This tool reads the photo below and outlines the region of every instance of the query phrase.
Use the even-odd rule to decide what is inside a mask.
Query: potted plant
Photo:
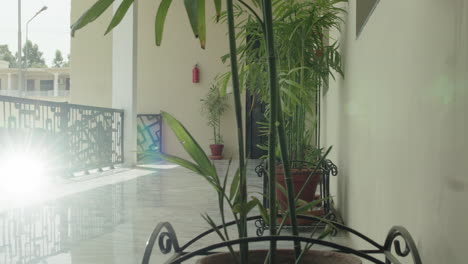
[[[202,113],[206,116],[208,121],[207,124],[212,128],[213,132],[213,138],[214,144],[210,144],[211,155],[209,159],[216,160],[220,160],[223,158],[222,154],[224,149],[223,140],[220,129],[221,127],[221,118],[224,113],[229,107],[226,96],[222,96],[217,86],[212,85],[209,91],[204,99],[201,99],[202,105]]]
[[[207,215],[203,216],[223,241],[229,241],[230,237],[227,228],[225,213],[225,206],[227,206],[235,219],[239,237],[239,252],[235,252],[232,246],[227,246],[230,252],[224,255],[223,262],[230,263],[263,263],[267,259],[269,263],[276,263],[286,257],[294,263],[315,263],[322,256],[327,256],[327,261],[319,263],[362,263],[359,259],[340,253],[309,251],[311,244],[302,247],[299,238],[299,234],[296,215],[309,206],[314,206],[313,202],[296,209],[296,201],[300,198],[295,195],[291,175],[290,155],[288,149],[285,116],[280,98],[276,55],[274,39],[273,4],[271,0],[251,1],[252,6],[243,1],[239,1],[242,6],[251,12],[259,22],[265,42],[265,58],[268,62],[269,131],[268,158],[270,164],[275,164],[276,160],[277,147],[279,146],[279,156],[284,168],[285,189],[288,209],[284,214],[291,217],[292,237],[288,237],[294,244],[294,250],[278,250],[276,238],[283,227],[276,225],[277,214],[276,207],[276,186],[275,167],[270,165],[268,173],[270,176],[268,197],[271,209],[268,213],[257,198],[248,199],[247,190],[245,152],[244,147],[241,96],[241,90],[238,63],[238,53],[236,38],[234,5],[233,0],[226,0],[226,17],[228,24],[228,31],[230,54],[230,61],[237,129],[238,133],[239,166],[237,172],[231,181],[230,188],[227,187],[227,176],[222,180],[213,164],[196,141],[179,121],[168,113],[162,112],[163,117],[180,141],[192,160],[187,160],[167,154],[160,154],[164,159],[178,164],[202,176],[217,192],[222,225],[219,227],[211,217]],[[270,231],[269,250],[261,252],[249,249],[247,229],[247,215],[256,205],[259,209],[264,220],[268,222]],[[184,2],[194,34],[200,39],[201,48],[205,47],[206,35],[205,0],[194,1],[186,0]],[[98,0],[72,27],[72,33],[98,18],[114,2],[110,0]],[[162,0],[156,16],[156,44],[161,45],[163,26],[171,0]],[[109,32],[120,23],[134,0],[123,0],[116,12],[107,31]],[[222,0],[213,0],[219,17],[222,9]],[[200,263],[219,263],[219,260],[207,257]],[[255,6],[263,12],[263,19],[255,10]],[[329,149],[320,160],[319,164],[327,156]],[[282,5],[282,1],[276,0],[277,5]],[[179,263],[177,258],[172,263]],[[263,254],[258,260],[258,254]],[[346,258],[346,262],[341,261]]]
[[[285,135],[285,141],[288,151],[294,188],[296,196],[301,190],[300,199],[311,203],[316,197],[316,190],[321,178],[322,171],[312,174],[322,153],[318,140],[312,140],[318,137],[318,117],[316,101],[321,89],[327,86],[328,78],[336,73],[343,75],[341,57],[337,42],[331,43],[324,33],[339,29],[340,16],[344,11],[335,6],[336,1],[326,1],[306,0],[302,1],[288,0],[284,1],[274,1],[275,8],[272,19],[278,71],[279,101],[282,107]],[[238,15],[247,18],[238,21],[236,28],[242,38],[239,58],[241,81],[241,87],[245,87],[259,97],[260,101],[266,104],[267,109],[271,108],[271,102],[269,94],[269,76],[266,46],[267,42],[262,33],[262,23],[248,10],[237,8]],[[279,162],[275,165],[277,182],[282,186],[286,187],[283,164]],[[278,187],[276,191],[282,207],[286,208],[287,200],[282,190]],[[220,80],[221,90],[225,90],[231,74],[227,72]],[[269,123],[261,123],[261,129],[266,136],[270,134]],[[271,119],[268,109],[265,116],[266,120]],[[280,162],[280,152],[274,154]],[[259,147],[268,149],[268,145]],[[318,213],[310,209],[309,213]]]

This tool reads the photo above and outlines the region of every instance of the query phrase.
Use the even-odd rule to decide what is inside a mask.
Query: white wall
[[[208,92],[210,84],[214,81],[215,76],[228,70],[221,62],[220,57],[228,52],[228,46],[226,32],[228,27],[224,24],[217,24],[213,22],[214,6],[212,2],[207,2],[207,46],[205,51],[201,49],[198,40],[194,38],[182,1],[174,1],[169,11],[161,47],[156,47],[154,39],[154,16],[160,1],[139,1],[138,64],[138,113],[158,113],[163,110],[172,114],[181,121],[205,149],[208,153],[213,131],[206,124],[206,119],[200,114],[201,104],[200,99]],[[222,132],[226,146],[225,157],[234,156],[237,137],[233,110],[233,106],[222,119]],[[164,146],[164,151],[173,154],[185,156],[184,152],[176,138],[166,125],[163,130]],[[198,84],[192,84],[192,67],[198,63],[200,68],[201,80]]]
[[[70,99],[73,103],[105,107],[112,107],[112,101],[112,33],[103,36],[112,15],[111,7],[103,15],[90,25],[76,32],[75,37],[71,39],[71,73],[72,87]],[[71,17],[71,23],[73,23],[90,7],[94,4],[95,0],[72,0]]]
[[[208,92],[210,84],[214,81],[215,76],[228,70],[227,66],[221,63],[220,57],[228,52],[228,48],[226,32],[228,27],[224,24],[217,24],[213,22],[214,6],[212,2],[207,2],[207,47],[205,51],[201,49],[191,30],[182,1],[173,1],[166,23],[163,42],[161,47],[156,47],[154,39],[154,16],[160,1],[140,1],[138,8],[138,25],[137,94],[138,114],[158,113],[162,110],[169,112],[182,121],[208,153],[213,131],[206,124],[206,119],[201,116],[200,110],[201,104],[200,99]],[[72,39],[71,77],[73,81],[71,95],[72,103],[110,107],[112,103],[112,38],[101,36],[111,19],[111,13],[107,12],[104,16],[76,33],[76,37]],[[233,106],[222,119],[222,132],[226,146],[225,151],[225,157],[236,156],[237,136]],[[165,152],[187,157],[179,143],[168,127],[164,125],[163,134],[163,147]],[[86,10],[91,6],[94,0],[73,0],[72,5],[72,23]],[[201,82],[197,84],[192,83],[192,68],[196,63],[200,64]]]
[[[336,184],[338,206],[347,224],[382,242],[389,228],[394,225],[404,225],[412,233],[420,249],[425,264],[438,263],[466,263],[466,251],[468,243],[468,179],[468,143],[466,139],[468,107],[467,77],[468,63],[468,0],[439,1],[431,0],[403,0],[381,1],[360,37],[356,40],[355,29],[355,0],[351,0],[348,9],[347,23],[341,36],[346,78],[332,83],[329,92],[324,96],[323,113],[323,139],[325,145],[335,145],[333,159],[337,161],[340,171]]]

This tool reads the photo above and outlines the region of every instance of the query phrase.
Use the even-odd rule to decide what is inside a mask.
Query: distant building
[[[24,91],[18,91],[18,68],[9,68],[9,63],[6,61],[0,60],[0,95],[23,97],[54,101],[69,101],[69,97],[71,85],[70,80],[70,68],[32,68],[24,69],[23,73],[25,77]]]

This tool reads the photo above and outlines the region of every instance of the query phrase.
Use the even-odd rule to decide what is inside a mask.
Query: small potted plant
[[[224,157],[222,156],[224,147],[223,140],[220,129],[221,127],[221,117],[229,107],[226,96],[222,96],[217,86],[213,84],[204,99],[201,99],[202,103],[202,114],[206,116],[208,122],[206,123],[213,129],[213,138],[214,144],[210,144],[211,155],[209,159],[216,160],[220,160]]]

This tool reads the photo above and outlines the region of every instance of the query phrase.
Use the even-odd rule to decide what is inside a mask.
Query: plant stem
[[[237,126],[239,157],[240,179],[240,199],[241,204],[246,204],[247,200],[247,190],[244,149],[243,128],[242,111],[241,106],[240,87],[238,71],[237,52],[235,28],[234,19],[233,0],[227,0],[227,17],[228,23],[229,43],[233,89]],[[247,238],[247,216],[245,212],[240,213],[240,228],[239,232],[240,238]],[[248,263],[248,243],[240,243],[240,251],[241,263],[246,264]]]
[[[274,44],[272,20],[272,12],[271,1],[267,0],[263,0],[262,5],[265,25],[264,30],[266,53],[268,57],[269,67],[270,101],[271,106],[270,109],[270,119],[269,126],[270,130],[268,146],[269,146],[268,152],[269,162],[268,160],[269,176],[269,201],[270,213],[269,220],[270,228],[269,228],[271,237],[277,235],[276,230],[277,209],[276,206],[276,141],[277,134],[276,125],[278,114],[278,109],[277,105],[278,101],[276,62]],[[270,241],[269,259],[269,263],[274,264],[276,261],[276,253],[277,245],[276,241]]]
[[[299,236],[296,214],[294,188],[292,181],[291,172],[291,167],[289,159],[287,147],[286,136],[284,126],[283,114],[278,114],[278,120],[279,124],[277,128],[278,131],[280,150],[283,162],[284,176],[287,189],[287,196],[291,222],[292,228],[292,232],[293,236]],[[294,243],[294,250],[298,258],[301,252],[301,247],[300,242],[296,241]],[[280,103],[278,107],[280,113],[282,113]]]
[[[270,125],[276,125],[278,134],[278,140],[280,144],[280,148],[283,164],[284,174],[287,191],[288,204],[291,217],[292,232],[295,237],[299,235],[295,209],[294,194],[294,189],[292,183],[290,166],[283,118],[282,107],[278,97],[277,76],[274,36],[273,29],[272,6],[271,0],[263,0],[263,6],[265,29],[266,42],[269,70],[270,88],[271,110],[273,111],[277,110],[277,114],[271,112],[270,122]],[[275,190],[276,186],[272,184],[274,178],[271,171],[274,171],[274,163],[270,164],[270,199]],[[296,241],[294,243],[294,247],[296,258],[301,254],[301,247],[300,242]],[[274,263],[274,255],[275,251],[271,248],[277,245],[271,245],[270,252],[271,252],[270,263]],[[276,145],[269,142],[270,150],[273,150]],[[274,159],[275,152],[270,152],[270,160]],[[271,210],[270,215],[276,215],[276,212]],[[270,226],[277,224],[270,220]],[[270,129],[270,133],[272,133],[274,129]],[[270,203],[271,207],[274,203]],[[277,118],[278,124],[277,123],[275,119]]]
[[[260,24],[262,27],[263,30],[264,28],[264,23],[259,16],[252,7],[242,0],[238,0],[241,4],[245,6],[254,16]]]

